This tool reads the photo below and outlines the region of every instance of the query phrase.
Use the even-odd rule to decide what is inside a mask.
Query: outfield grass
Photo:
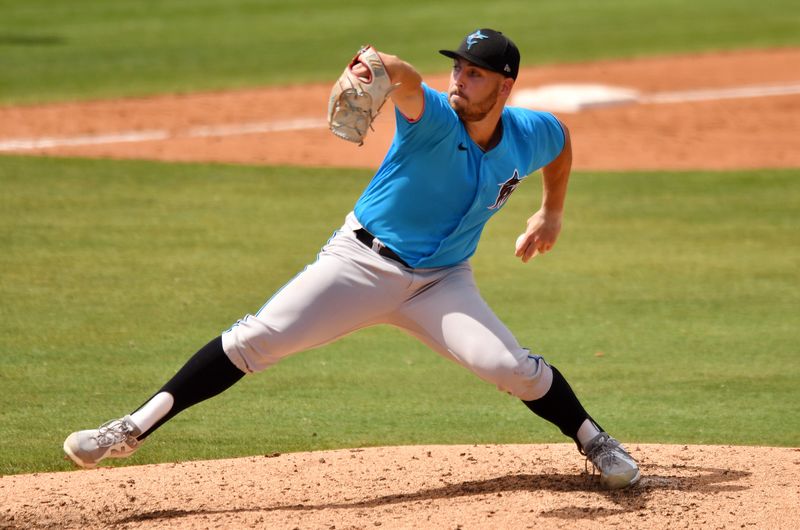
[[[257,310],[269,295],[305,265],[342,221],[371,174],[355,171],[0,157],[0,414],[0,474],[67,469],[59,445],[70,431],[94,426],[138,406],[199,347],[245,313]],[[719,173],[580,173],[573,176],[565,230],[555,251],[524,266],[513,257],[513,241],[538,198],[539,183],[526,182],[489,226],[474,264],[484,296],[523,342],[561,368],[597,419],[625,441],[800,446],[800,421],[797,417],[800,333],[797,235],[800,186],[798,170]],[[293,357],[264,374],[252,375],[221,396],[187,411],[162,428],[131,462],[140,463],[357,446],[433,443],[498,443],[564,441],[555,428],[532,416],[524,406],[391,328],[362,331],[330,346]]]
[[[408,59],[424,72],[447,70],[446,61],[434,50],[455,46],[467,31],[486,26],[502,29],[518,42],[526,64],[738,48],[800,45],[800,8],[795,0],[602,0],[497,0],[490,2],[471,0],[408,0],[373,3],[314,0],[277,1],[219,0],[70,0],[62,3],[49,0],[0,0],[0,104],[20,103],[218,89],[291,82],[332,81],[360,44],[370,43]]]

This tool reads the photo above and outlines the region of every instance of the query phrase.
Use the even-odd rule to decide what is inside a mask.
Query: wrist
[[[548,218],[559,217],[563,217],[563,207],[554,207],[550,206],[542,205],[540,209],[541,214]]]

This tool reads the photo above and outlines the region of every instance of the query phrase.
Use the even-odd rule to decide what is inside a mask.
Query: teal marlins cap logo
[[[483,35],[480,30],[478,30],[471,34],[466,37],[467,49],[468,50],[476,43],[480,40],[490,38],[486,35]]]
[[[520,55],[518,48],[511,40],[500,32],[487,28],[482,28],[471,33],[464,38],[457,50],[439,50],[441,54],[451,58],[460,57],[478,66],[501,74],[516,80],[519,71]]]

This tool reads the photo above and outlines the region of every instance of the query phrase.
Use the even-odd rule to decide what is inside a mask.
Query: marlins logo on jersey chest
[[[498,185],[500,189],[493,205],[489,206],[488,209],[492,210],[496,210],[502,207],[519,184],[522,180],[517,169],[515,169],[511,177],[503,183]]]

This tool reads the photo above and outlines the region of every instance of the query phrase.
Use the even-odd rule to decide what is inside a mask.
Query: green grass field
[[[331,81],[361,44],[370,43],[404,57],[425,72],[446,70],[449,65],[435,50],[456,45],[466,32],[479,27],[497,27],[513,37],[523,52],[523,63],[528,64],[737,48],[800,45],[800,8],[795,0],[602,0],[499,0],[389,1],[371,5],[358,2],[315,0],[222,0],[71,0],[67,2],[0,0],[0,104],[190,91],[306,81]]]
[[[0,157],[0,272],[0,385],[0,473],[68,469],[59,446],[70,430],[91,427],[140,405],[199,347],[246,312],[251,312],[309,261],[342,220],[370,176],[370,172]],[[573,176],[565,230],[556,251],[525,266],[513,257],[513,241],[538,198],[538,183],[525,183],[490,225],[474,264],[483,295],[523,342],[561,368],[595,416],[626,441],[800,446],[800,421],[796,413],[800,324],[796,307],[800,292],[797,280],[800,183],[797,170],[722,173],[583,173]],[[251,376],[223,395],[183,413],[159,431],[132,461],[138,463],[342,447],[426,443],[508,443],[564,440],[556,429],[530,414],[524,406],[391,328],[375,328],[289,359],[268,372]]]
[[[99,161],[2,156],[0,160],[0,464],[1,474],[68,469],[59,446],[69,431],[93,426],[137,407],[199,347],[245,313],[252,312],[309,261],[342,220],[371,175],[363,171]],[[764,171],[719,173],[581,173],[573,176],[565,229],[556,251],[525,266],[512,256],[513,242],[538,199],[539,184],[526,183],[488,228],[473,264],[485,297],[524,344],[543,354],[566,374],[591,412],[623,441],[800,446],[798,341],[800,171]],[[405,57],[425,73],[447,69],[436,48],[455,46],[465,32],[481,25],[502,29],[519,43],[526,64],[729,49],[800,45],[800,9],[792,0],[608,0],[385,2],[372,6],[351,2],[77,0],[66,2],[0,0],[0,105],[333,80],[359,44],[369,42]],[[185,412],[163,427],[130,462],[142,463],[343,447],[425,443],[487,443],[564,441],[556,429],[533,417],[522,405],[393,329],[375,328],[290,359],[264,374],[248,377],[229,392]]]

